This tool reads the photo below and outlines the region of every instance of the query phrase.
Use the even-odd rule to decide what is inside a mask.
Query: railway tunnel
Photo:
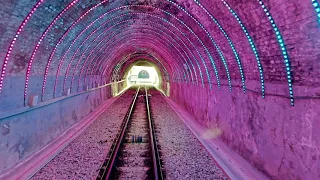
[[[54,161],[89,129],[102,118],[111,119],[109,123],[103,123],[109,131],[118,132],[117,118],[124,115],[113,114],[129,107],[136,87],[149,85],[151,110],[159,140],[165,133],[172,142],[179,140],[191,141],[176,148],[176,154],[185,154],[182,158],[202,156],[211,159],[224,177],[211,175],[195,177],[197,169],[212,170],[211,166],[190,164],[186,165],[194,170],[184,174],[178,170],[171,172],[181,174],[171,177],[167,172],[167,179],[234,179],[320,179],[320,53],[319,49],[320,7],[318,0],[89,0],[14,0],[1,2],[0,37],[0,145],[0,179],[26,179],[32,176],[43,179],[37,172],[51,162],[62,165],[64,161]],[[164,162],[164,171],[174,167],[175,161],[163,151],[159,156],[163,162],[169,157],[169,163]],[[54,176],[49,179],[82,179],[80,174],[76,177],[70,176]],[[161,122],[157,120],[160,116],[172,120],[161,127]],[[189,130],[189,135],[176,135]],[[169,149],[170,145],[166,144],[160,150]],[[196,150],[199,146],[207,151]],[[106,140],[111,143],[114,139],[110,138]],[[171,112],[175,118],[169,118]],[[210,156],[200,155],[206,152]],[[133,72],[134,67],[140,72]],[[92,179],[84,175],[84,179]]]

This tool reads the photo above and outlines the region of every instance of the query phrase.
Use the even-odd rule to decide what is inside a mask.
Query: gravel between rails
[[[222,179],[225,180],[229,179],[227,175],[220,168],[209,153],[188,128],[180,119],[180,118],[160,94],[155,91],[150,91],[151,95],[150,100],[152,116],[155,124],[156,135],[158,140],[158,144],[161,158],[164,166],[166,179],[199,179],[218,180]]]
[[[79,136],[73,141],[59,154],[31,178],[32,180],[61,179],[95,179],[98,174],[98,171],[104,160],[118,131],[131,102],[133,98],[134,91],[128,91],[120,97],[110,106]]]
[[[118,160],[115,165],[114,176],[110,179],[128,180],[126,179],[139,180],[148,179],[152,179],[152,173],[150,164],[152,164],[152,158],[149,145],[150,145],[149,133],[149,129],[146,109],[145,98],[143,95],[145,91],[140,90],[140,94],[137,98],[135,108],[132,114],[126,130],[124,139],[128,140],[123,142],[118,154]],[[143,137],[142,142],[132,142],[132,136],[136,137],[141,136]]]

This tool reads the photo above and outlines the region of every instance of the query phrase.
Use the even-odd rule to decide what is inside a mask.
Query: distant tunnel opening
[[[160,81],[161,73],[157,67],[156,69],[156,65],[152,64],[145,64],[140,62],[135,64],[129,69],[127,69],[127,71],[125,75],[125,79],[127,80],[128,86],[137,85],[145,85],[156,86],[158,89],[160,86]]]
[[[271,179],[320,179],[320,135],[318,130],[320,126],[320,40],[320,5],[318,0],[159,0],[63,0],[58,1],[38,0],[2,0],[0,27],[0,176],[26,159],[65,132],[76,123],[80,122],[105,103],[134,85],[152,84],[182,109],[187,110],[194,119],[190,122],[197,123],[234,151],[256,169]],[[219,129],[218,133],[209,131]]]
[[[148,86],[153,87],[162,91],[163,92],[169,92],[168,87],[169,89],[168,75],[163,75],[168,73],[164,67],[159,67],[159,65],[153,62],[146,59],[139,59],[132,62],[125,63],[121,65],[115,66],[119,69],[114,71],[114,76],[117,77],[122,77],[116,80],[122,80],[124,81],[123,85],[123,89],[134,88],[141,86]]]

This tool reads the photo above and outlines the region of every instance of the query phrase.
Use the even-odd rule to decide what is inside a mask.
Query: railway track
[[[132,102],[129,108],[122,124],[121,129],[115,139],[108,155],[100,169],[97,180],[108,179],[149,179],[162,180],[163,176],[159,154],[156,143],[155,133],[149,106],[149,95],[146,87],[139,87],[136,92]]]

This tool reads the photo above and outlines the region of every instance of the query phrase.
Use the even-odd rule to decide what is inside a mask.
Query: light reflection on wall
[[[133,66],[128,73],[127,78],[128,87],[129,86],[134,85],[151,85],[159,87],[159,77],[157,72],[155,68],[150,66]]]

